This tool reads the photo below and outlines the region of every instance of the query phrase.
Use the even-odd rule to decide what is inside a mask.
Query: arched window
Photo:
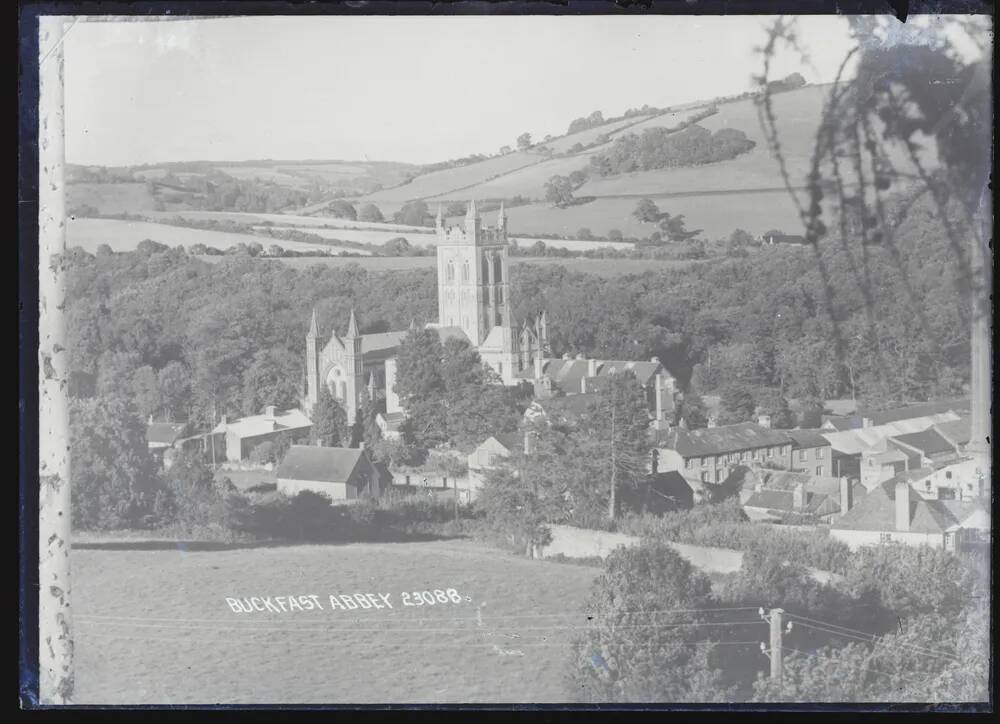
[[[340,392],[339,399],[346,401],[347,396],[346,385],[346,381],[341,381],[339,384]]]
[[[447,267],[446,280],[450,282],[454,280],[455,276],[455,272],[454,265],[453,261],[449,261]]]
[[[462,275],[462,281],[465,282],[469,281],[469,275],[470,269],[468,260],[465,260],[463,264]]]
[[[503,281],[502,262],[502,258],[498,255],[494,255],[493,259],[494,275],[493,279],[494,283],[500,283]]]
[[[488,256],[484,256],[482,262],[482,276],[481,283],[486,284],[490,282],[490,268]]]

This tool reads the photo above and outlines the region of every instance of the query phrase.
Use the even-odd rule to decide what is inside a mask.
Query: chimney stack
[[[709,416],[706,424],[707,428],[713,428],[717,427],[718,422],[716,416]]]
[[[896,483],[895,490],[895,527],[897,531],[908,531],[910,526],[910,488],[908,483],[900,481]]]
[[[582,353],[578,353],[575,358],[575,359],[579,361],[585,359],[585,357]]]
[[[268,419],[275,419],[275,406],[270,405],[265,407],[265,417]]]
[[[798,483],[793,490],[793,509],[796,511],[804,511],[806,498],[805,491],[803,483]]]
[[[323,447],[322,439],[318,438],[317,438],[315,442],[315,446],[318,447]]]
[[[539,381],[543,375],[543,371],[544,361],[541,355],[541,351],[535,356],[533,361],[534,365],[534,378]]]
[[[220,422],[223,426],[227,425],[227,415],[223,414],[225,415],[221,415]]]
[[[588,368],[587,377],[597,377],[598,360],[594,359],[588,359]]]
[[[850,480],[845,475],[840,478],[840,501],[841,515],[845,514],[853,507],[853,492]]]
[[[759,426],[767,429],[771,429],[771,416],[766,414],[758,415],[758,419],[757,421]]]

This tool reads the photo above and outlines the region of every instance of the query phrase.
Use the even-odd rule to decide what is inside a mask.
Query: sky
[[[492,154],[527,130],[535,139],[564,133],[571,120],[600,109],[607,118],[641,105],[664,106],[747,91],[762,62],[755,49],[764,39],[765,16],[466,17],[263,17],[161,22],[78,22],[70,26],[64,40],[67,162],[80,164],[121,165],[193,160],[330,159],[431,163],[475,153]],[[811,65],[804,65],[796,54],[777,57],[772,77],[800,71],[808,82],[831,82],[849,45],[845,20],[830,16],[800,17],[800,38],[809,49]]]

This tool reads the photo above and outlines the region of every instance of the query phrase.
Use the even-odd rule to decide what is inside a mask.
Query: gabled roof
[[[275,472],[278,479],[290,479],[334,483],[345,483],[365,456],[365,451],[357,448],[347,448],[292,445]]]
[[[785,432],[762,427],[754,423],[747,422],[724,426],[694,430],[675,429],[671,431],[666,447],[673,449],[683,457],[719,454],[753,449],[763,447],[791,444],[792,440]]]
[[[828,476],[818,476],[808,473],[770,470],[762,469],[755,474],[763,488],[774,490],[793,490],[797,485],[802,484],[808,492],[822,493],[832,495],[839,495],[840,485],[840,478]]]
[[[820,493],[805,492],[805,504],[803,510],[797,510],[794,505],[794,493],[790,490],[765,490],[755,491],[745,503],[743,507],[748,507],[792,513],[804,513],[814,515],[831,515],[839,512],[840,506],[832,496]]]
[[[939,433],[932,429],[928,429],[921,432],[912,433],[896,436],[890,439],[918,450],[927,456],[945,453],[956,453],[955,447]]]
[[[797,449],[827,447],[831,446],[829,441],[822,435],[818,429],[795,429],[783,431],[793,440],[793,448]]]
[[[164,445],[169,446],[174,444],[182,434],[186,427],[186,423],[154,422],[147,425],[147,442],[156,445]]]
[[[644,484],[658,494],[665,497],[673,497],[692,498],[694,493],[693,487],[683,475],[677,471],[669,471],[665,472],[651,474],[644,479]]]
[[[862,408],[858,410],[858,416],[870,419],[873,425],[881,425],[893,422],[912,419],[948,412],[970,411],[971,407],[970,398],[956,398],[953,399],[913,404],[885,410],[874,410],[870,408]]]
[[[959,419],[957,414],[953,412],[947,412],[924,417],[904,420],[861,429],[853,429],[836,432],[822,432],[823,436],[828,440],[835,451],[845,455],[857,455],[882,443],[886,438],[925,430],[939,423]]]
[[[901,477],[894,477],[873,488],[869,493],[856,501],[853,507],[839,519],[833,523],[832,528],[839,529],[890,532],[896,531],[895,508],[896,483],[905,479]],[[924,500],[911,486],[909,495],[910,521],[909,532],[922,533],[942,533],[953,526],[958,522],[942,501],[934,501]]]
[[[284,430],[293,430],[311,427],[312,421],[301,411],[296,409],[281,411],[276,411],[273,419],[264,414],[245,417],[226,423],[219,423],[212,432],[218,434],[230,431],[242,438],[251,437]]]
[[[961,417],[961,419],[938,423],[933,428],[947,440],[957,445],[962,446],[966,445],[969,441],[971,437],[971,418],[967,417]]]
[[[405,420],[407,416],[402,412],[397,412],[387,413],[379,412],[376,416],[377,420],[381,420],[387,431],[398,431]]]
[[[588,359],[568,359],[554,358],[543,360],[542,368],[543,375],[551,377],[554,387],[567,391],[576,392],[581,389],[581,380],[586,377],[590,377]],[[597,360],[596,378],[606,377],[626,370],[631,372],[643,386],[649,385],[657,373],[670,376],[660,362],[646,361]],[[519,372],[516,376],[523,379],[534,379],[534,365],[530,365]]]
[[[491,436],[498,442],[509,451],[513,452],[524,449],[524,437],[522,433],[516,432],[510,433],[497,433]]]

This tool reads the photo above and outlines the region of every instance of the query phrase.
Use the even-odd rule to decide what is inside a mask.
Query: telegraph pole
[[[71,497],[68,379],[64,314],[65,296],[65,237],[63,59],[64,16],[40,16],[39,21],[39,348],[39,635],[39,699],[42,704],[70,704],[74,689],[73,640],[70,595]]]
[[[761,642],[761,650],[770,658],[770,679],[780,685],[783,673],[783,648],[782,643],[783,633],[791,631],[792,625],[790,621],[786,630],[782,628],[784,611],[780,608],[773,608],[766,614],[762,607],[759,612],[761,618],[769,624],[769,648]]]

